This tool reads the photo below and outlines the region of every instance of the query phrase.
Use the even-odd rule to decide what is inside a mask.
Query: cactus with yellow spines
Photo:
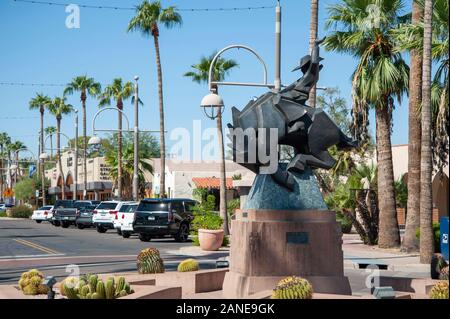
[[[114,299],[115,292],[114,287],[114,278],[112,277],[108,279],[105,284],[105,291],[106,299]]]
[[[272,295],[272,299],[311,299],[313,294],[313,290],[311,284],[305,279],[294,276],[291,276],[281,280],[273,291]]]
[[[449,285],[448,281],[441,281],[432,287],[432,288],[429,294],[429,297],[432,299],[449,299]]]
[[[71,287],[66,284],[64,284],[64,288],[66,295],[67,298],[70,299],[80,299],[80,297],[77,292],[75,288],[73,287]]]
[[[20,278],[18,282],[19,289],[26,295],[31,295],[46,294],[48,289],[42,284],[44,277],[43,273],[36,269],[32,269],[28,271],[23,273],[22,273]]]
[[[177,268],[178,272],[186,272],[195,271],[199,270],[199,263],[195,260],[190,258],[183,261],[179,264]]]

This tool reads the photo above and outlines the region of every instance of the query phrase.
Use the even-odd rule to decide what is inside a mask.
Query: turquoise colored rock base
[[[260,174],[256,176],[254,182],[244,205],[244,209],[261,210],[265,209],[270,210],[328,210],[321,193],[316,179],[311,169],[307,168],[303,173],[292,173],[295,180],[295,184],[293,192],[281,186],[274,181],[270,175],[264,175]]]

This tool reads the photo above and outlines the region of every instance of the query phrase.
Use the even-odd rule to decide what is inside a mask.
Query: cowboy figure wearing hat
[[[291,71],[293,72],[298,70],[302,70],[303,76],[298,80],[284,89],[280,92],[283,97],[287,98],[304,105],[309,97],[309,93],[314,86],[318,82],[319,78],[319,73],[323,66],[319,63],[324,59],[320,57],[320,44],[326,39],[324,38],[320,40],[316,40],[315,45],[310,55],[303,56],[300,61],[299,65]]]

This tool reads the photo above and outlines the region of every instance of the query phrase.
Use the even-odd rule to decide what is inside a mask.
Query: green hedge
[[[3,217],[7,217],[7,215],[6,211],[4,212],[0,212],[0,218]]]
[[[434,223],[433,223],[434,241],[435,251],[436,253],[440,253],[440,223],[436,222]],[[416,237],[419,241],[420,239],[420,228],[417,228],[416,231]]]
[[[20,206],[16,206],[11,209],[11,217],[16,218],[30,218],[33,212],[34,211],[30,208],[24,205],[18,205]]]

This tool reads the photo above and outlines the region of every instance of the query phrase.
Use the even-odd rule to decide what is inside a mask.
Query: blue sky
[[[63,6],[34,5],[6,0],[0,0],[0,23],[2,48],[0,55],[0,82],[51,83],[64,84],[77,75],[87,74],[106,86],[116,77],[131,81],[136,74],[140,76],[140,95],[145,105],[141,108],[141,129],[159,130],[157,81],[153,41],[136,33],[127,34],[126,27],[134,12],[123,10],[102,10],[81,8],[81,29],[68,29],[65,25],[67,14]],[[164,82],[166,130],[182,127],[192,130],[193,120],[202,120],[202,128],[213,127],[215,123],[205,118],[199,106],[200,100],[207,92],[207,86],[194,83],[182,75],[202,56],[231,44],[245,44],[256,50],[264,59],[268,67],[269,81],[273,82],[274,58],[274,8],[254,11],[222,12],[183,12],[183,27],[169,30],[162,29],[160,40]],[[0,131],[6,131],[15,139],[23,141],[33,151],[37,151],[38,112],[28,111],[28,102],[38,91],[52,96],[62,95],[63,87],[36,87],[0,85]],[[309,21],[309,0],[283,0],[282,5],[283,9],[282,38],[282,84],[291,84],[300,74],[290,72],[302,56],[308,53]],[[355,67],[355,60],[351,57],[323,51],[324,65],[319,85],[323,87],[339,87],[350,108],[351,74]],[[240,65],[227,80],[258,82],[262,80],[262,69],[256,60],[244,51],[229,51],[224,57],[236,59]],[[273,6],[277,1],[269,0],[229,0],[225,1],[189,0],[162,1],[164,6],[175,5],[179,8],[203,8],[265,6]],[[230,107],[242,108],[252,96],[263,94],[263,88],[222,87],[221,92],[226,104],[224,123],[231,120]],[[394,111],[393,144],[407,144],[407,100]],[[82,0],[70,2],[83,4],[129,6],[139,4],[139,0]],[[326,18],[326,7],[337,0],[320,0],[320,36],[326,35],[323,25]],[[98,127],[116,127],[116,114],[106,112],[98,122]],[[88,99],[88,134],[91,134],[91,118],[98,109],[96,100]],[[69,116],[63,120],[62,131],[73,137],[73,119]],[[78,94],[68,98],[69,102],[81,110]],[[125,103],[125,111],[132,121],[132,106],[130,101]],[[55,125],[54,117],[46,114],[45,126]],[[175,142],[167,139],[168,147]]]

